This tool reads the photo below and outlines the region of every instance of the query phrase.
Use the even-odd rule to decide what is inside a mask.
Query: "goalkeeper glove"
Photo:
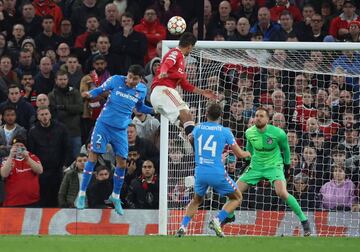
[[[284,174],[286,179],[288,179],[290,176],[290,164],[284,164]]]

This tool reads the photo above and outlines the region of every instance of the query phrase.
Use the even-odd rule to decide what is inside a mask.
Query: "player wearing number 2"
[[[143,68],[139,65],[133,65],[129,67],[127,76],[116,75],[111,77],[100,86],[86,93],[86,98],[92,99],[107,91],[111,91],[106,103],[96,122],[91,138],[91,149],[89,153],[88,161],[86,162],[83,174],[82,181],[76,205],[79,210],[85,208],[85,193],[93,172],[97,160],[98,154],[102,154],[106,152],[106,146],[109,142],[111,144],[115,153],[116,162],[116,166],[113,178],[114,183],[113,192],[109,199],[115,205],[115,211],[122,216],[123,212],[120,200],[120,192],[124,179],[126,165],[126,161],[128,153],[128,140],[127,131],[128,125],[131,121],[131,115],[135,106],[138,111],[149,114],[154,112],[151,108],[143,104],[147,92],[145,84],[140,83],[143,73]]]
[[[206,113],[207,117],[207,121],[196,126],[193,131],[191,140],[194,141],[195,153],[195,192],[194,197],[188,205],[180,227],[176,236],[183,236],[186,232],[188,224],[202,202],[205,194],[209,186],[222,195],[226,195],[229,199],[220,212],[209,222],[209,228],[215,231],[216,235],[220,237],[224,236],[220,224],[226,218],[230,212],[234,211],[239,205],[242,198],[242,194],[238,189],[236,184],[228,175],[224,167],[222,160],[222,155],[225,145],[228,145],[236,156],[240,158],[246,158],[252,155],[248,152],[243,150],[238,146],[230,129],[218,124],[222,114],[222,107],[217,103],[212,102],[207,107]]]
[[[195,126],[193,119],[188,106],[182,99],[176,89],[179,85],[185,90],[189,92],[199,94],[210,99],[215,99],[218,97],[209,89],[204,90],[194,86],[188,82],[185,70],[185,61],[184,57],[189,55],[196,42],[196,38],[192,33],[186,32],[180,36],[180,38],[178,47],[169,50],[164,56],[155,76],[151,87],[152,91],[150,98],[151,103],[155,111],[168,118],[171,123],[184,128],[186,135],[190,134]]]

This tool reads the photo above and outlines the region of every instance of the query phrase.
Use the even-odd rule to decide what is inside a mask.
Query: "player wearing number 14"
[[[220,225],[228,215],[238,207],[241,201],[242,196],[235,183],[228,175],[224,167],[222,160],[222,155],[225,145],[228,145],[236,156],[240,158],[246,158],[252,155],[248,152],[242,150],[237,144],[231,130],[220,125],[219,121],[222,114],[222,107],[217,103],[213,102],[208,105],[206,111],[207,121],[196,126],[193,131],[191,141],[194,141],[195,153],[195,195],[187,207],[186,212],[176,236],[181,237],[186,233],[188,224],[202,202],[205,194],[209,186],[213,187],[219,194],[227,196],[229,200],[224,206],[222,210],[209,222],[209,228],[215,231],[216,235],[220,237],[224,236]]]

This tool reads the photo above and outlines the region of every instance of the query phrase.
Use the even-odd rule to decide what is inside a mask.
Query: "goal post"
[[[254,109],[258,106],[265,106],[271,111],[272,123],[278,125],[285,124],[284,129],[288,135],[294,164],[290,176],[288,189],[296,191],[295,184],[306,180],[307,191],[312,186],[313,193],[306,199],[313,204],[307,204],[305,211],[308,216],[315,235],[327,236],[338,235],[360,236],[358,228],[360,224],[358,213],[350,212],[349,205],[332,208],[325,203],[324,185],[332,180],[335,166],[343,166],[347,181],[351,181],[355,187],[359,188],[359,174],[355,164],[348,165],[360,155],[355,147],[351,150],[346,134],[357,125],[356,121],[360,119],[357,108],[339,110],[342,101],[339,94],[349,92],[354,105],[359,97],[359,85],[360,67],[356,69],[356,62],[360,63],[360,43],[314,43],[292,42],[245,42],[223,41],[198,41],[192,52],[187,58],[187,72],[189,81],[199,88],[210,88],[218,92],[225,107],[222,124],[231,128],[240,145],[244,147],[244,130],[253,123]],[[160,137],[160,183],[159,206],[159,235],[173,235],[178,227],[187,204],[193,195],[193,183],[194,161],[191,147],[181,131],[170,125],[168,120],[161,115]],[[276,196],[273,189],[264,181],[244,194],[244,203],[236,211],[236,223],[225,226],[224,231],[228,235],[300,235],[301,226],[295,215]],[[206,195],[205,201],[189,226],[188,235],[204,235],[211,234],[207,226],[208,219],[219,210],[226,200],[210,189]],[[205,121],[205,98],[179,90],[193,112],[195,122]],[[165,40],[162,44],[162,55],[178,45],[178,41]],[[233,167],[234,179],[238,178],[241,172],[242,160],[236,160]],[[351,52],[354,61],[353,68],[340,59],[347,52]],[[345,153],[345,160],[333,160],[336,153]],[[326,116],[323,107],[330,109],[330,119]],[[281,97],[283,106],[278,103],[277,94]],[[311,158],[317,168],[311,168]],[[345,112],[352,120],[345,119]],[[229,169],[231,160],[226,160]],[[355,199],[358,203],[358,195],[354,194]],[[299,79],[303,84],[296,84]],[[311,157],[309,152],[316,156]]]

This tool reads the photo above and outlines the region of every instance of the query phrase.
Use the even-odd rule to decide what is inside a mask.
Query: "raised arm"
[[[112,77],[108,78],[102,85],[96,88],[91,90],[92,91],[86,92],[83,96],[83,97],[88,98],[94,98],[103,93],[107,91],[109,91],[113,89],[114,87],[114,82],[116,81],[113,75]]]

